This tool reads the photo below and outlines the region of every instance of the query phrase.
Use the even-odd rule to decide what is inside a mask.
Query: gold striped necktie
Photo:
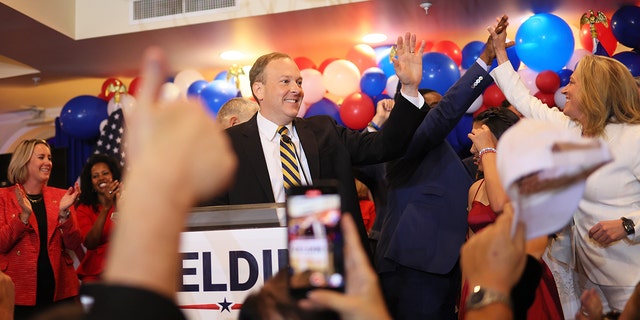
[[[278,128],[278,132],[281,136],[280,143],[280,153],[284,185],[285,190],[287,190],[292,186],[296,185],[300,185],[300,176],[298,168],[298,163],[294,151],[294,147],[293,143],[288,135],[290,130],[285,126],[281,126]]]

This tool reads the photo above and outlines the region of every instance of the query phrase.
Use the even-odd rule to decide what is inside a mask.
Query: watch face
[[[474,290],[469,299],[470,303],[475,304],[479,303],[483,300],[485,293],[481,288],[474,288]]]

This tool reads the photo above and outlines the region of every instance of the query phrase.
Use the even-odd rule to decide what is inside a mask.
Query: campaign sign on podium
[[[182,233],[180,246],[182,274],[177,296],[178,304],[189,320],[237,319],[244,299],[251,293],[260,289],[266,280],[287,264],[287,234],[284,225],[284,206],[280,204],[260,204],[256,205],[243,205],[194,208],[187,225],[187,231]]]

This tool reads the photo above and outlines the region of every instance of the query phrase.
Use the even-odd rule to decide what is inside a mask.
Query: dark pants
[[[416,270],[398,265],[396,270],[392,272],[386,272],[379,275],[385,301],[393,319],[397,320],[406,319],[420,319],[457,320],[456,306],[461,286],[461,278],[459,266],[457,263],[453,270],[447,274],[435,274]]]

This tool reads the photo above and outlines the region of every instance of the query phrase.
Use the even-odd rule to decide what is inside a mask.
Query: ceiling
[[[532,13],[532,4],[553,9],[553,13],[563,18],[577,32],[581,15],[589,9],[602,11],[609,17],[623,4],[640,5],[639,0],[465,0],[433,0],[427,16],[419,6],[421,0],[360,0],[360,2],[197,24],[76,40],[21,13],[4,4],[0,4],[0,55],[12,60],[12,65],[18,63],[34,69],[32,74],[0,79],[0,113],[30,106],[49,108],[60,107],[73,97],[86,94],[97,95],[104,80],[110,77],[119,78],[126,84],[137,75],[141,54],[149,45],[158,45],[166,51],[174,73],[187,69],[197,69],[210,81],[218,73],[229,68],[232,63],[251,64],[258,55],[273,51],[287,52],[293,57],[308,57],[317,65],[329,58],[344,58],[351,47],[359,43],[362,36],[368,33],[383,33],[390,36],[386,43],[394,42],[396,36],[408,31],[418,33],[418,38],[436,42],[440,40],[451,40],[461,47],[470,41],[487,39],[486,26],[492,23],[495,17],[505,13],[511,16],[511,25],[508,31],[512,36],[523,19]],[[234,49],[251,54],[243,61],[229,62],[218,58],[221,51]],[[619,44],[618,51],[629,50]]]

